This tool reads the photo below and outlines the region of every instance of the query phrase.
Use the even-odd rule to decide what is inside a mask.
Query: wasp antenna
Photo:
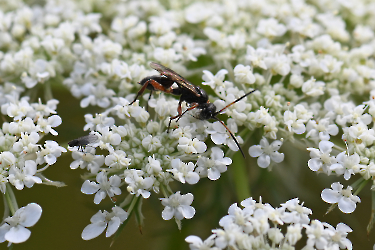
[[[230,130],[229,129],[225,124],[225,123],[216,117],[214,117],[212,118],[220,122],[226,129],[230,134],[233,139],[238,147],[243,157],[246,158],[243,151],[242,150],[237,140]]]
[[[241,97],[237,99],[220,110],[214,113],[214,117],[215,116],[220,113],[224,110],[237,102],[241,100],[252,93],[256,91],[256,89],[253,90],[247,93]]]

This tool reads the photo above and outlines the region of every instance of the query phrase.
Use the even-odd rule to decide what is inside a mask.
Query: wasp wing
[[[165,76],[171,79],[176,82],[179,87],[184,88],[189,90],[193,93],[198,97],[202,96],[201,95],[199,91],[197,90],[196,86],[191,83],[180,75],[178,74],[174,71],[167,67],[155,62],[151,62],[150,65],[153,69],[157,70],[160,74]]]

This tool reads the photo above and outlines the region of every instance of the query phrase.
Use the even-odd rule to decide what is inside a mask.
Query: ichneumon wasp
[[[247,93],[224,107],[218,111],[214,104],[209,102],[207,93],[201,88],[193,84],[169,68],[155,62],[151,62],[150,66],[161,74],[159,75],[150,76],[143,79],[138,83],[142,85],[135,98],[129,105],[133,104],[142,93],[147,89],[151,90],[151,95],[153,91],[161,91],[180,96],[180,98],[177,110],[178,114],[170,119],[167,132],[169,132],[170,125],[172,120],[177,119],[177,121],[187,112],[196,108],[201,110],[196,118],[202,120],[214,119],[220,122],[230,134],[244,157],[245,157],[244,153],[235,137],[223,121],[216,117],[220,113],[232,105],[241,100],[255,91],[255,89]],[[181,105],[184,101],[190,105],[183,113]],[[178,84],[176,88],[171,87],[174,83]]]

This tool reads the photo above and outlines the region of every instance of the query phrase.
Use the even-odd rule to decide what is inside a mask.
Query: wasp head
[[[199,114],[198,119],[203,120],[207,120],[214,117],[216,114],[216,106],[212,103],[202,103],[204,104],[200,104],[198,108],[201,110]]]

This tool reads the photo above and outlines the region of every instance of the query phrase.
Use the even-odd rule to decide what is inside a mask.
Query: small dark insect
[[[150,66],[159,72],[161,76],[152,76],[144,78],[140,83],[142,86],[135,99],[131,104],[135,102],[138,97],[143,93],[146,88],[152,91],[158,90],[180,96],[179,104],[177,109],[178,115],[170,118],[167,132],[169,132],[170,125],[172,120],[177,119],[177,122],[186,112],[196,108],[201,110],[196,118],[202,120],[214,119],[220,122],[227,130],[235,142],[244,157],[245,156],[238,142],[235,137],[226,125],[219,119],[216,116],[224,110],[254,92],[255,90],[249,92],[237,99],[220,110],[216,112],[216,106],[212,103],[209,102],[207,93],[201,88],[193,84],[172,70],[160,64],[151,61]],[[183,100],[190,105],[183,113],[181,107]],[[177,88],[172,87],[173,83],[177,84]]]
[[[73,140],[67,143],[71,147],[78,146],[78,150],[82,150],[89,144],[97,142],[99,138],[97,135],[93,134],[88,134],[90,135],[83,136]]]

